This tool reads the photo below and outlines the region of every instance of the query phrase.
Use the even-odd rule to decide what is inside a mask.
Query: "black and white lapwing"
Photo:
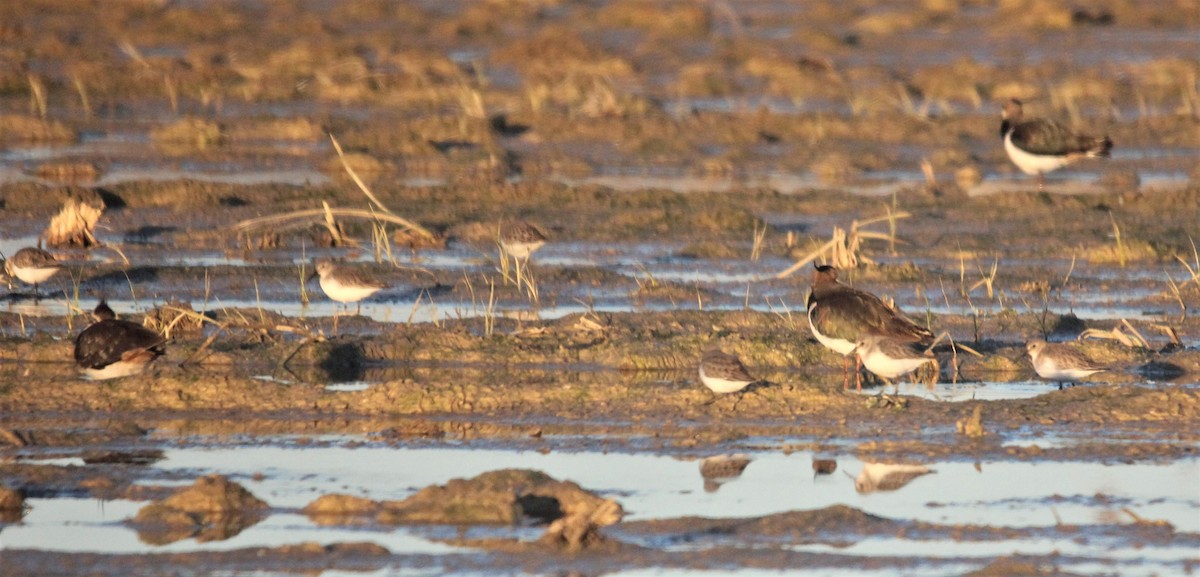
[[[832,266],[817,265],[814,271],[812,287],[807,300],[808,318],[812,334],[821,344],[845,357],[844,368],[844,387],[848,389],[848,365],[850,355],[854,352],[859,340],[866,335],[878,335],[925,344],[932,343],[934,336],[931,331],[916,324],[872,294],[841,284],[838,280],[838,270]],[[856,375],[857,388],[861,390],[861,375]]]
[[[1022,101],[1012,98],[1003,108],[1000,132],[1006,152],[1013,163],[1024,173],[1037,176],[1039,192],[1044,190],[1044,174],[1059,169],[1079,159],[1090,157],[1109,157],[1113,144],[1107,136],[1098,137],[1077,133],[1060,123],[1045,118],[1024,119]]]
[[[159,333],[143,326],[129,321],[116,319],[114,311],[102,300],[92,312],[97,321],[82,331],[75,340],[74,359],[85,377],[94,380],[103,380],[139,374],[154,360],[165,353],[166,339]]]

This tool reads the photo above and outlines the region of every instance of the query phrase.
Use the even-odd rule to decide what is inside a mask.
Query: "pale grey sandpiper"
[[[1106,136],[1097,137],[1079,133],[1060,123],[1044,118],[1024,119],[1023,106],[1020,100],[1012,99],[1004,105],[1000,132],[1008,158],[1025,174],[1036,175],[1039,191],[1044,190],[1044,174],[1061,168],[1080,159],[1090,157],[1110,157],[1113,142]]]
[[[848,388],[848,367],[849,359],[860,337],[867,334],[885,335],[892,338],[922,343],[932,343],[934,336],[931,331],[914,323],[873,294],[841,284],[838,279],[838,269],[825,265],[815,265],[812,286],[806,303],[808,320],[812,334],[823,345],[844,357],[844,388]],[[861,391],[861,375],[856,373],[856,387]]]
[[[1108,371],[1111,369],[1095,361],[1076,348],[1066,343],[1049,343],[1042,339],[1032,339],[1025,345],[1036,373],[1042,378],[1060,383],[1078,381],[1100,372]]]
[[[52,254],[40,248],[32,247],[27,247],[19,250],[9,258],[5,260],[4,267],[5,271],[10,277],[14,277],[23,282],[34,286],[35,295],[37,295],[40,284],[50,279],[62,268],[62,264],[58,262]]]
[[[698,367],[699,380],[714,394],[726,394],[739,392],[757,381],[748,371],[742,362],[738,357],[714,348],[704,352]]]
[[[860,337],[855,347],[855,352],[867,370],[889,382],[908,374],[928,363],[932,363],[937,366],[936,359],[926,345],[906,339],[900,339],[883,335],[868,334]]]
[[[308,279],[319,276],[321,289],[330,299],[342,303],[357,303],[356,315],[361,312],[361,305],[360,301],[387,287],[387,284],[369,275],[355,267],[327,260],[320,260],[315,263],[315,269]]]
[[[97,321],[85,329],[76,337],[73,358],[85,377],[92,380],[103,380],[139,374],[154,360],[165,353],[166,339],[157,332],[135,323],[115,318],[115,312],[102,300],[92,312]]]
[[[505,253],[518,261],[527,260],[539,249],[546,244],[548,239],[540,228],[530,223],[523,221],[506,222],[501,225],[499,231],[499,242]]]

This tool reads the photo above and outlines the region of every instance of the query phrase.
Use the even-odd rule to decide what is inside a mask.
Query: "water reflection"
[[[143,552],[235,549],[261,545],[370,540],[397,550],[459,552],[413,536],[410,528],[380,528],[370,517],[341,527],[327,525],[286,509],[306,507],[316,494],[341,493],[365,503],[404,499],[424,487],[505,467],[536,469],[622,503],[634,521],[689,517],[747,518],[836,507],[899,521],[910,520],[946,525],[967,524],[1009,527],[1050,528],[1060,524],[1109,526],[1114,502],[1146,519],[1167,521],[1182,533],[1200,531],[1195,512],[1200,506],[1194,483],[1200,471],[1200,460],[1179,460],[1166,464],[1111,465],[1096,463],[994,461],[984,465],[982,474],[972,462],[939,461],[936,482],[917,482],[916,478],[933,472],[934,464],[862,462],[850,456],[828,457],[802,452],[723,453],[698,465],[716,478],[731,477],[714,492],[693,491],[698,463],[671,456],[594,451],[483,450],[372,442],[346,437],[342,446],[336,439],[302,439],[294,445],[260,445],[164,447],[166,458],[140,471],[151,479],[158,473],[169,479],[216,472],[253,482],[252,491],[270,504],[274,513],[262,520],[217,518],[157,532],[133,529],[115,520],[134,517],[138,504],[127,501],[106,502],[101,511],[94,499],[36,499],[23,523],[6,526],[0,547],[77,551]],[[854,483],[815,482],[810,471],[835,471],[834,466],[859,473]],[[953,538],[917,540],[905,536],[891,545],[954,549]],[[1172,542],[1146,549],[1163,558],[1178,558]],[[1080,554],[1105,555],[1104,544],[1076,544]],[[1074,479],[1072,486],[1045,483],[1048,476]],[[1014,542],[998,539],[993,547],[1011,547]]]
[[[814,476],[825,475],[832,475],[837,469],[837,463],[835,459],[829,458],[818,458],[814,456],[812,460],[812,468],[814,472]]]
[[[907,485],[917,478],[934,472],[924,465],[914,464],[895,464],[876,462],[864,462],[858,476],[854,479],[856,492],[863,494],[868,494],[880,491],[886,492],[895,491]]]
[[[204,543],[231,539],[264,519],[265,515],[257,513],[201,514],[179,512],[173,522],[133,523],[140,542],[150,545],[160,546],[194,538],[197,543]]]
[[[739,478],[752,460],[746,454],[726,454],[713,456],[702,459],[699,469],[704,482],[703,485],[705,492],[711,493],[715,492],[724,484]]]

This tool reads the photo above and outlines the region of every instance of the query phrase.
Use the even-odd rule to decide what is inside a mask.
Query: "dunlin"
[[[25,283],[34,285],[34,293],[38,293],[38,285],[52,277],[61,269],[62,265],[48,252],[42,249],[33,247],[27,247],[19,250],[11,257],[5,261],[4,269],[9,276],[14,277]]]
[[[355,303],[361,307],[360,301],[387,287],[387,284],[368,275],[356,268],[326,260],[320,260],[315,265],[315,270],[309,278],[320,276],[319,283],[323,291],[330,299],[342,303]],[[360,308],[356,312],[360,312]]]
[[[86,377],[95,381],[140,374],[150,362],[164,354],[166,339],[160,334],[141,325],[128,321],[116,319],[113,310],[102,300],[92,312],[97,321],[78,334],[75,342],[74,359]]]
[[[1109,367],[1099,364],[1077,349],[1065,343],[1049,343],[1042,339],[1032,339],[1027,343],[1026,348],[1036,373],[1042,378],[1060,383],[1080,380],[1099,372],[1108,371]]]
[[[1079,159],[1087,157],[1109,157],[1113,142],[1107,137],[1096,137],[1077,133],[1065,126],[1052,120],[1040,118],[1024,120],[1022,103],[1015,98],[1004,105],[1000,132],[1006,152],[1014,164],[1024,173],[1037,176],[1039,191],[1044,189],[1044,174],[1061,168]]]
[[[505,253],[518,261],[529,259],[532,254],[546,244],[547,238],[543,232],[535,225],[522,221],[506,223],[501,225],[499,233],[499,242]]]
[[[702,383],[715,394],[725,394],[739,392],[758,380],[751,376],[742,362],[737,356],[725,353],[717,349],[705,351],[699,365],[699,376]]]
[[[926,345],[918,342],[881,335],[864,335],[858,340],[855,347],[856,354],[866,369],[888,382],[912,372],[927,363],[933,363],[936,367],[936,359]]]
[[[844,387],[848,387],[848,368],[849,356],[855,349],[857,341],[864,335],[873,334],[922,343],[931,343],[934,336],[931,331],[917,325],[894,309],[887,306],[875,295],[843,285],[838,280],[838,270],[830,266],[820,265],[815,268],[812,287],[807,302],[809,324],[814,337],[824,346],[844,356]],[[861,390],[861,377],[856,375],[857,387]]]

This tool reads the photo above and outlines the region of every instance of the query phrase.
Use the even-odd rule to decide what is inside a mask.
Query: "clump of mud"
[[[20,521],[24,511],[25,502],[23,492],[18,489],[10,489],[0,485],[0,523],[14,523]]]
[[[320,524],[353,524],[370,515],[385,524],[431,524],[464,525],[489,524],[514,525],[529,522],[550,525],[539,542],[569,549],[587,548],[604,542],[599,528],[620,521],[625,512],[616,501],[601,498],[570,481],[559,481],[539,471],[506,469],[482,474],[471,479],[454,479],[446,484],[427,487],[404,500],[379,502],[350,495],[325,495],[306,506],[304,512]]]
[[[132,521],[142,541],[152,544],[166,544],[193,537],[200,542],[224,540],[232,537],[261,520],[263,510],[267,508],[267,504],[253,495],[243,487],[221,475],[209,475],[199,479],[191,486],[183,489],[162,500],[143,507]]]

